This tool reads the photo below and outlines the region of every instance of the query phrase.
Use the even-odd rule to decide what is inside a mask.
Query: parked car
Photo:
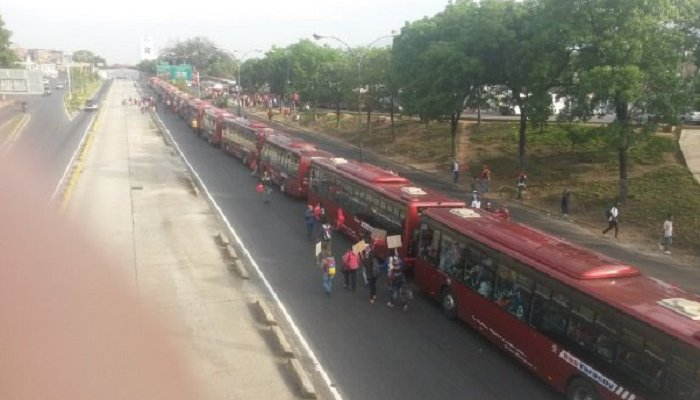
[[[700,124],[700,111],[696,111],[690,110],[683,114],[680,118],[681,122],[688,125],[694,124],[695,125]]]
[[[58,81],[57,83],[56,81],[55,88],[57,90],[59,90],[64,88],[64,84],[60,81]]]
[[[95,99],[88,99],[85,104],[85,105],[84,109],[87,111],[93,111],[98,109],[98,101]]]

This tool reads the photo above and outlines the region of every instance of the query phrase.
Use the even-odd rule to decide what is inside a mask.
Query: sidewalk
[[[689,170],[693,175],[696,181],[700,184],[700,127],[693,129],[683,129],[680,135],[679,144]]]
[[[184,164],[165,142],[148,113],[141,113],[136,106],[121,106],[122,98],[139,96],[132,81],[115,80],[103,101],[92,134],[86,139],[84,163],[66,210],[69,217],[84,223],[89,236],[120,266],[118,273],[126,277],[142,300],[167,322],[169,337],[164,339],[174,341],[186,356],[193,373],[209,399],[297,399],[284,372],[286,359],[274,355],[264,335],[266,329],[256,321],[250,307],[251,299],[264,296],[252,281],[244,281],[229,271],[214,235],[220,228],[217,220],[206,201],[192,194]]]

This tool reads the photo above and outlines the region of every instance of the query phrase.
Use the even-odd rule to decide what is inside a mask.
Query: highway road
[[[20,101],[25,100],[28,104],[28,111],[31,117],[28,123],[21,132],[15,144],[10,151],[27,160],[26,165],[31,165],[37,170],[35,176],[40,176],[44,180],[34,183],[42,194],[45,194],[47,199],[51,197],[63,175],[87,128],[95,113],[81,111],[70,121],[63,100],[64,90],[54,90],[52,95],[46,96],[19,96],[15,98]],[[19,107],[12,105],[3,110],[0,118],[6,117],[10,113],[19,113]],[[107,81],[98,92],[97,97],[101,96],[108,88],[111,81]]]
[[[329,299],[322,293],[320,273],[314,263],[313,244],[306,237],[303,215],[305,203],[275,192],[271,204],[264,204],[259,194],[254,190],[255,181],[241,163],[193,134],[185,123],[172,114],[161,110],[159,114],[183,152],[272,285],[344,399],[444,399],[467,398],[492,399],[557,399],[562,397],[462,323],[451,321],[442,315],[438,304],[418,294],[406,312],[387,307],[388,292],[382,289],[380,301],[370,305],[365,287],[360,286],[356,293],[343,290],[339,275],[335,279],[334,293]],[[341,235],[333,239],[333,252],[338,256],[352,244]],[[377,286],[385,289],[386,283],[382,280]]]

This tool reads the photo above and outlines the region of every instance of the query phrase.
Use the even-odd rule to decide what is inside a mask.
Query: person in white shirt
[[[606,212],[608,223],[608,227],[602,232],[604,236],[609,230],[614,229],[615,238],[619,237],[618,236],[618,225],[619,211],[617,207],[617,203],[614,203],[612,207]]]
[[[663,224],[663,241],[662,245],[663,247],[664,253],[670,255],[671,253],[670,248],[672,243],[673,229],[673,218],[672,214],[669,214]]]

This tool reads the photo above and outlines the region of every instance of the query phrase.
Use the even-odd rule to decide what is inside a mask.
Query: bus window
[[[460,281],[463,281],[464,269],[465,246],[456,241],[451,237],[444,234],[442,238],[439,268],[448,275]]]
[[[495,302],[500,306],[516,317],[521,320],[526,321],[528,316],[533,282],[529,278],[507,266],[501,264],[498,268],[498,278],[496,288]]]
[[[556,339],[562,340],[566,335],[570,302],[564,295],[554,292],[550,297],[544,296],[550,290],[538,284],[535,290],[536,294],[532,303],[532,311],[531,324],[542,332]]]
[[[661,355],[661,348],[649,340],[645,343],[643,337],[624,328],[623,333],[619,347],[617,362],[621,370],[625,371],[631,377],[653,388],[659,388],[662,376],[664,360]]]
[[[474,290],[481,295],[491,300],[493,293],[494,281],[495,275],[493,267],[493,262],[491,258],[483,254],[479,249],[469,248],[466,263],[466,267],[468,271],[465,275],[465,282]]]
[[[676,398],[685,400],[694,399],[693,395],[700,395],[695,387],[696,383],[692,383],[697,369],[696,365],[684,358],[678,357],[673,357],[670,363],[667,371],[666,386],[667,391]],[[696,372],[700,375],[700,371]]]

